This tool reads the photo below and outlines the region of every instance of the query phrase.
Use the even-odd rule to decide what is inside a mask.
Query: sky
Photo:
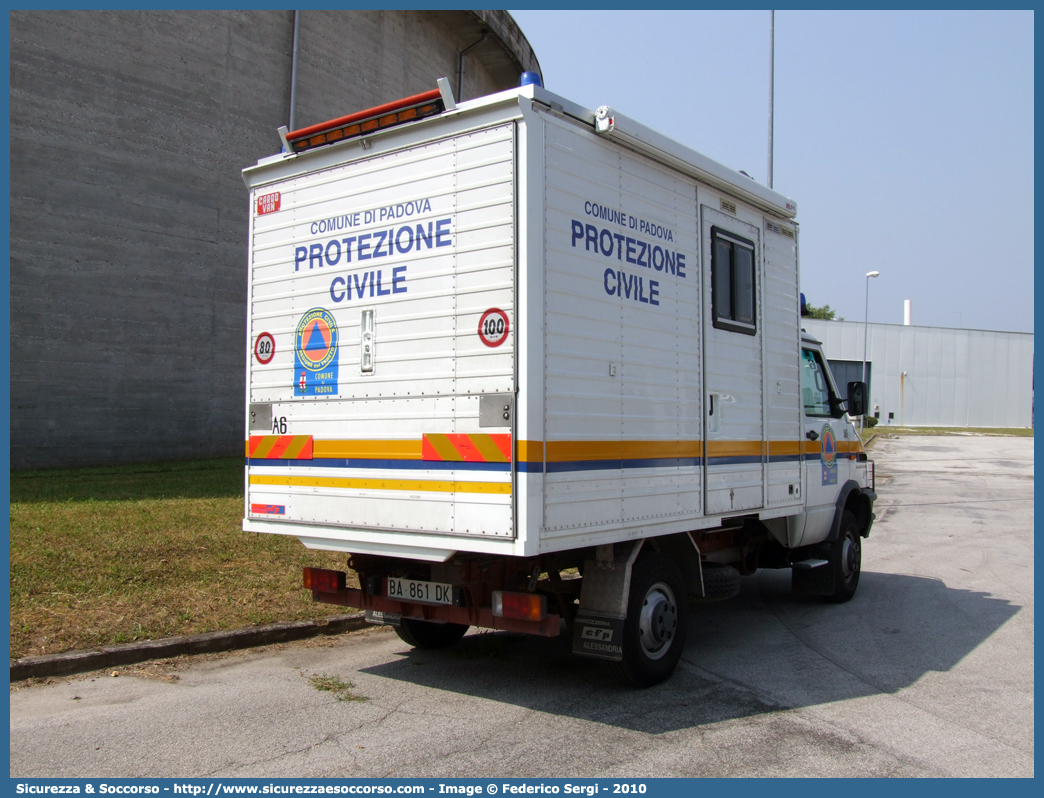
[[[902,324],[904,300],[911,299],[915,325],[1033,332],[1034,172],[1034,45],[1032,12],[775,12],[775,64],[773,188],[798,202],[801,287],[811,305],[828,305],[847,320],[863,321],[869,270],[881,273],[869,282],[869,321]],[[593,110],[604,104],[734,169],[767,184],[770,12],[654,11],[521,11],[511,12],[536,53],[547,89]]]

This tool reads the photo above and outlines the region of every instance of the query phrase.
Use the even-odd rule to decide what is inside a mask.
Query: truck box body
[[[244,172],[251,193],[246,531],[295,535],[310,547],[441,562],[460,552],[523,557],[719,526],[730,516],[789,519],[774,527],[783,546],[803,544],[807,481],[802,459],[822,459],[822,445],[807,441],[803,417],[796,211],[793,202],[616,114],[599,133],[597,116],[534,85],[457,105],[437,117],[300,154],[268,158]],[[713,290],[714,258],[734,265]],[[855,441],[837,441],[838,452],[858,451]],[[837,460],[843,469],[863,468],[854,458]]]

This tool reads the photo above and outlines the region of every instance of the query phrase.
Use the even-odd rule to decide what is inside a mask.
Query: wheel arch
[[[682,572],[682,576],[690,599],[704,597],[703,570],[699,549],[688,532],[650,538],[649,542],[654,550],[669,557],[678,564]]]
[[[855,480],[848,480],[840,490],[835,505],[835,513],[829,534],[825,542],[832,542],[838,539],[840,532],[842,517],[845,511],[849,511],[856,517],[862,537],[867,538],[876,515],[872,512],[873,503],[876,498],[876,493],[870,489],[861,487]]]

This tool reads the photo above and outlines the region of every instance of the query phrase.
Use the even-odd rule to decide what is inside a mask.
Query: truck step
[[[820,567],[821,566],[829,564],[829,560],[823,559],[816,559],[814,558],[792,563],[792,567],[797,569],[808,570]]]

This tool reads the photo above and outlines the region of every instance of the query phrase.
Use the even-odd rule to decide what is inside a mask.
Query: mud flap
[[[629,547],[621,545],[622,552],[615,557],[601,556],[585,561],[580,601],[573,627],[573,653],[582,656],[617,661],[623,658],[622,644],[629,593],[632,566],[641,548],[643,540]],[[605,549],[600,547],[599,555],[606,554]]]
[[[624,628],[625,616],[591,611],[585,611],[581,609],[575,618],[573,640],[573,653],[582,656],[618,661],[623,658],[622,640]]]

